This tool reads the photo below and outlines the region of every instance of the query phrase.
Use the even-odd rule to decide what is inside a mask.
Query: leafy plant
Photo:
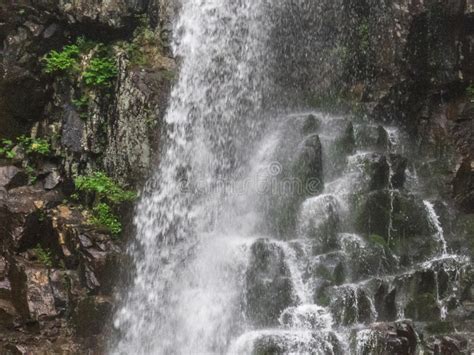
[[[84,94],[85,95],[83,95],[77,99],[72,99],[72,103],[76,108],[79,112],[80,118],[85,119],[87,119],[88,115],[87,114],[88,106],[89,108],[90,97]]]
[[[97,195],[98,200],[102,201],[107,200],[115,204],[120,202],[131,201],[136,198],[136,194],[132,191],[125,190],[103,172],[95,172],[86,176],[78,176],[75,180],[76,190],[88,193],[93,193]]]
[[[83,74],[84,83],[88,86],[93,87],[97,87],[102,88],[111,86],[111,81],[118,75],[118,70],[114,59],[107,57],[99,57],[91,60],[89,64],[85,70]]]
[[[3,139],[0,144],[0,156],[3,156],[9,159],[11,159],[15,158],[16,154],[14,150],[13,151],[14,145],[13,140]]]
[[[92,211],[93,215],[89,220],[90,223],[97,226],[106,228],[112,235],[116,235],[120,234],[122,227],[120,220],[114,212],[112,207],[120,203],[133,200],[137,197],[135,192],[126,190],[119,185],[103,172],[96,172],[85,176],[78,176],[75,180],[75,185],[78,192],[83,192],[87,194],[92,194],[95,198],[92,204]]]
[[[36,153],[45,156],[51,154],[51,148],[49,143],[47,139],[41,138],[34,138],[23,136],[17,138],[18,142],[28,155],[29,154]]]
[[[122,229],[122,225],[120,221],[117,216],[113,213],[111,208],[105,203],[99,203],[92,209],[93,215],[90,219],[90,223],[100,227],[103,227],[108,230],[111,234],[116,236],[121,233]]]
[[[25,171],[28,176],[28,183],[30,184],[34,184],[37,180],[36,170],[31,166],[26,164]]]
[[[44,71],[47,73],[57,73],[72,72],[77,70],[79,57],[80,53],[80,47],[76,44],[72,44],[66,46],[60,51],[53,50],[46,55],[43,59],[45,66]]]
[[[36,248],[33,249],[34,252],[39,262],[40,262],[46,266],[46,267],[51,268],[53,265],[52,257],[52,253],[48,250],[43,249],[39,243]]]

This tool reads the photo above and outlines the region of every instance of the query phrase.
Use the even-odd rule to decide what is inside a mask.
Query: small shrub
[[[87,113],[89,105],[90,100],[89,96],[83,94],[80,98],[72,100],[72,103],[75,107],[79,113],[81,119],[87,119],[88,115]]]
[[[17,138],[18,142],[28,155],[34,153],[45,156],[49,155],[51,152],[51,148],[49,143],[47,139],[41,138],[34,138],[23,136]]]
[[[103,203],[98,203],[93,209],[93,215],[90,219],[90,223],[99,227],[103,227],[113,235],[115,236],[121,233],[122,229],[122,225],[120,221],[117,216],[113,213],[111,208],[107,204]]]
[[[103,88],[111,86],[111,81],[118,75],[118,70],[114,59],[106,57],[99,57],[91,60],[88,66],[85,70],[83,74],[84,83],[88,86],[93,87]]]
[[[44,71],[47,73],[59,73],[72,72],[77,70],[80,51],[79,46],[75,44],[71,44],[66,46],[60,51],[53,50],[46,55],[43,60],[45,62],[45,66]]]
[[[51,252],[48,250],[43,249],[39,243],[36,248],[33,249],[34,252],[39,262],[40,262],[46,266],[46,267],[51,268],[53,265]]]
[[[134,200],[136,198],[136,194],[132,191],[125,190],[103,172],[95,172],[86,176],[78,176],[75,180],[76,189],[83,192],[96,194],[99,201],[107,200],[113,203],[117,203]]]
[[[113,212],[113,206],[122,202],[135,200],[136,196],[135,192],[125,190],[103,172],[95,172],[86,176],[79,176],[74,180],[76,188],[79,192],[83,192],[87,194],[93,194],[95,198],[94,203],[92,203],[92,211],[93,215],[88,221],[95,226],[106,228],[112,235],[116,236],[122,232],[122,225],[119,219]]]
[[[0,156],[7,157],[5,158],[11,159],[15,158],[16,154],[13,150],[14,146],[14,144],[12,140],[4,139],[0,141]]]

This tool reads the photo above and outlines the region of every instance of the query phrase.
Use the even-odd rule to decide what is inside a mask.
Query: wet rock
[[[249,320],[256,325],[261,326],[270,326],[278,324],[278,319],[283,310],[290,306],[294,303],[293,294],[293,287],[290,274],[285,262],[283,249],[275,243],[265,239],[260,239],[252,245],[251,250],[250,262],[246,273],[245,306],[245,312]]]
[[[368,329],[360,331],[356,337],[354,346],[360,353],[375,354],[401,354],[412,355],[416,354],[418,338],[413,326],[409,321],[401,321],[403,322],[387,323],[375,323]]]
[[[375,150],[380,153],[386,152],[389,150],[390,146],[389,136],[388,133],[383,126],[370,125],[366,124],[359,124],[354,127],[355,141],[358,148],[364,149],[371,148]]]
[[[301,207],[300,218],[300,231],[306,236],[314,240],[314,247],[320,252],[334,249],[337,244],[337,234],[340,228],[339,206],[335,197],[331,195],[321,195],[306,200]]]
[[[1,240],[5,248],[11,247],[22,251],[35,246],[42,240],[47,240],[51,233],[51,229],[45,218],[44,209],[55,205],[62,197],[60,193],[56,191],[52,191],[48,192],[28,186],[11,190],[6,199],[0,201],[0,216],[4,222],[0,227],[0,232]]]
[[[395,154],[390,154],[389,159],[390,163],[391,175],[391,184],[394,189],[399,189],[403,188],[406,180],[406,171],[408,163],[407,159],[399,155]]]
[[[453,191],[454,197],[457,203],[465,212],[470,213],[474,213],[474,160],[465,159],[457,171],[456,175],[453,181]]]
[[[63,125],[62,124],[61,144],[66,147],[72,152],[78,153],[82,151],[84,128],[85,125],[79,114],[70,106],[66,106],[65,109]]]
[[[321,123],[318,118],[316,118],[314,114],[310,114],[304,118],[303,124],[301,130],[304,135],[308,135],[316,133],[319,129],[321,125]]]
[[[322,152],[322,146],[318,135],[314,134],[305,139],[298,153],[292,170],[294,175],[301,183],[303,190],[300,192],[305,196],[313,196],[322,191],[323,187],[323,175]]]
[[[383,282],[378,288],[374,296],[374,303],[378,316],[378,321],[388,321],[393,320],[397,318],[397,309],[396,300],[397,292],[396,288],[390,289],[390,285]]]
[[[167,99],[170,88],[170,77],[163,74],[174,70],[174,62],[167,58],[163,58],[159,60],[167,63],[164,68],[156,69],[121,71],[119,77],[120,85],[116,94],[117,107],[109,119],[108,136],[108,143],[104,158],[104,166],[117,181],[136,186],[147,177],[152,163],[152,154],[158,143],[157,139],[161,125],[161,119],[164,115],[167,104]],[[125,58],[119,58],[121,67],[126,65]],[[95,114],[100,117],[102,111],[98,110]],[[100,144],[97,149],[102,150]],[[91,147],[93,151],[97,147]]]
[[[381,156],[378,160],[372,163],[371,170],[371,180],[369,186],[370,191],[385,189],[389,186],[390,172],[390,167],[385,156]]]
[[[431,337],[426,340],[426,346],[427,350],[431,351],[435,354],[451,355],[462,354],[469,352],[467,339],[460,335],[454,334],[456,335],[438,336]]]
[[[93,336],[99,334],[103,328],[104,324],[110,315],[112,310],[112,301],[110,298],[102,296],[88,296],[83,298],[78,303],[74,315],[74,324],[77,334],[82,337]]]
[[[22,186],[28,184],[28,177],[26,173],[22,170],[14,166],[4,166],[0,168],[0,186],[8,190],[13,188]]]
[[[13,329],[16,321],[16,319],[18,316],[16,309],[10,301],[4,299],[0,299],[0,329]]]
[[[55,307],[55,301],[49,278],[49,273],[47,268],[34,263],[28,262],[16,256],[10,270],[9,277],[12,287],[13,301],[17,310],[25,320],[34,320],[49,319],[58,315],[57,311]]]
[[[364,289],[344,285],[339,287],[335,287],[330,290],[331,300],[330,308],[334,318],[337,323],[345,326],[357,323],[370,323],[374,317],[372,302]]]
[[[342,347],[335,334],[326,331],[321,334],[316,332],[312,334],[308,332],[308,336],[302,337],[296,337],[290,332],[285,333],[284,331],[272,333],[270,332],[254,333],[248,342],[242,344],[236,351],[238,353],[243,353],[255,355],[264,354],[282,354],[293,353],[304,354],[309,353],[326,354],[343,355]]]
[[[365,235],[369,235],[374,234],[388,238],[389,234],[393,237],[397,236],[412,239],[416,236],[431,236],[433,232],[432,227],[428,219],[425,208],[422,202],[413,195],[384,190],[370,192],[360,206],[357,213],[356,222],[357,231]],[[390,225],[392,229],[389,231]]]

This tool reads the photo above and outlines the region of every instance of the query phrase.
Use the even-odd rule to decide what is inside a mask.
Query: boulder
[[[58,191],[51,191],[49,192],[29,186],[11,190],[5,199],[0,200],[0,219],[4,222],[0,227],[0,238],[4,248],[12,247],[16,250],[22,251],[35,246],[42,241],[48,240],[52,232],[45,215],[45,209],[53,206],[59,202],[62,197]]]
[[[357,348],[357,353],[366,354],[395,354],[412,355],[416,354],[418,339],[418,337],[411,322],[409,321],[399,321],[401,322],[389,323],[374,323],[367,329],[359,331],[354,338],[353,343],[353,347]]]
[[[77,335],[83,337],[99,335],[104,326],[104,325],[111,313],[113,305],[111,298],[102,296],[87,296],[79,300],[73,316],[73,322]]]
[[[466,338],[461,335],[457,334],[452,335],[438,336],[429,337],[426,341],[425,348],[435,354],[452,355],[463,354],[467,354],[470,349],[468,347],[468,342]]]
[[[44,319],[50,319],[56,317],[58,313],[55,306],[55,301],[53,291],[50,282],[48,269],[43,266],[36,263],[32,263],[25,260],[20,257],[15,257],[11,266],[9,274],[9,279],[12,285],[13,302],[20,315],[26,320],[33,320],[38,321]]]
[[[277,325],[279,317],[284,310],[295,303],[293,295],[293,285],[291,279],[289,270],[284,259],[285,257],[282,248],[275,243],[265,239],[260,239],[253,244],[251,248],[250,262],[245,277],[246,282],[245,295],[245,313],[248,319],[255,325],[264,327]]]
[[[15,166],[0,166],[0,186],[8,190],[14,188],[22,186],[28,184],[28,176],[23,170],[18,168]]]
[[[371,173],[370,171],[371,179],[369,185],[369,190],[371,191],[384,189],[389,187],[390,173],[390,167],[385,156],[381,156],[377,161],[372,162],[371,167]]]

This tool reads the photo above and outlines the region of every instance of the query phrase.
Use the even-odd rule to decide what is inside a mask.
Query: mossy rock
[[[393,239],[402,238],[411,238],[419,236],[429,237],[435,232],[429,221],[426,210],[421,200],[418,200],[414,195],[397,192],[391,192],[388,190],[381,190],[369,193],[357,207],[355,224],[357,232],[368,237],[375,234],[384,237],[388,242],[390,222],[392,222],[392,227],[390,231],[390,235]]]
[[[415,295],[415,298],[409,301],[405,309],[405,313],[406,317],[410,318],[417,321],[435,321],[439,320],[440,316],[440,310],[437,304],[436,297],[431,293],[426,293]]]
[[[281,247],[274,243],[266,239],[261,239],[252,244],[250,262],[245,276],[246,280],[245,299],[245,312],[248,319],[254,324],[258,326],[272,326],[278,324],[278,319],[283,310],[294,304],[293,293],[293,286],[290,273],[284,259],[284,253]]]
[[[434,321],[436,322],[431,322],[426,325],[425,327],[425,331],[431,334],[446,334],[454,332],[455,330],[453,322],[449,321]]]

